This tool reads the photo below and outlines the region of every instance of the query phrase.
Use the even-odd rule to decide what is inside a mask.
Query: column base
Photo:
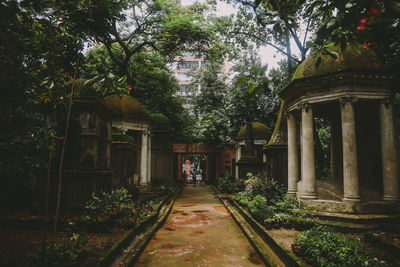
[[[383,198],[384,201],[387,202],[399,202],[400,200],[400,196],[394,196],[388,195],[384,195]]]
[[[296,196],[297,195],[297,191],[295,190],[288,190],[287,193],[287,195]]]
[[[359,196],[343,196],[343,199],[341,200],[345,201],[360,202],[361,200]]]
[[[149,184],[145,183],[141,184],[139,184],[138,187],[139,191],[142,192],[149,191],[150,189],[150,188]]]
[[[301,193],[300,196],[301,199],[317,199],[317,194],[315,193]]]

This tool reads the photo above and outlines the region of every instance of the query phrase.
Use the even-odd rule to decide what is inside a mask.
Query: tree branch
[[[287,52],[270,42],[263,39],[256,35],[246,32],[237,31],[231,33],[245,35],[255,39],[261,42],[266,45],[268,45],[274,48],[278,51],[284,55],[288,56]],[[290,55],[291,59],[297,62],[298,63],[302,63],[297,58]]]

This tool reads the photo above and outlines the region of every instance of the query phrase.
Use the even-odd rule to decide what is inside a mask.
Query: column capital
[[[391,98],[385,98],[380,100],[380,104],[386,105],[385,106],[387,109],[393,102]]]
[[[301,102],[303,103],[300,103],[297,105],[297,109],[300,110],[305,110],[307,113],[308,111],[311,107],[311,104],[308,102]]]
[[[339,102],[343,105],[348,102],[350,102],[354,104],[355,103],[358,101],[358,97],[356,96],[347,96],[345,97],[341,97],[339,100]]]
[[[296,109],[290,111],[284,110],[283,113],[286,119],[287,119],[291,116],[296,117],[296,113],[297,113],[299,109],[298,110],[296,106]]]

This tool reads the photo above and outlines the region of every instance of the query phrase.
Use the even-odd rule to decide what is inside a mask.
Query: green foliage
[[[233,178],[231,176],[230,178],[229,172],[226,172],[224,177],[221,177],[217,179],[217,184],[221,191],[228,193],[232,193],[234,190],[236,184]]]
[[[270,83],[270,79],[266,74],[266,66],[261,65],[260,57],[253,48],[244,51],[232,68],[234,74],[226,99],[230,121],[229,135],[235,138],[242,126],[248,122],[258,121],[267,125],[270,129],[274,128],[277,113],[278,113],[280,100],[275,90]]]
[[[228,134],[229,132],[229,115],[226,109],[226,96],[227,92],[226,77],[222,72],[223,65],[218,61],[208,61],[205,65],[194,77],[193,81],[195,85],[200,85],[201,89],[200,94],[194,98],[194,112],[199,119],[198,124],[199,131],[198,138],[204,142],[214,144],[228,143],[233,141]]]
[[[39,266],[67,266],[76,265],[80,262],[85,259],[85,252],[82,248],[88,243],[88,235],[83,232],[79,233],[69,232],[64,234],[61,238],[45,247],[44,254],[40,258],[36,259],[34,264],[34,266],[36,262]]]
[[[398,28],[400,10],[398,2],[393,0],[361,1],[328,1],[324,3],[320,1],[312,1],[307,6],[308,13],[315,18],[319,15],[321,22],[315,33],[313,42],[318,46],[332,42],[339,44],[344,51],[348,42],[353,42],[364,43],[372,48],[381,58],[386,66],[391,67],[398,66],[400,53],[399,46],[399,36],[400,32]]]
[[[109,193],[105,192],[101,192],[99,197],[94,196],[86,203],[85,208],[85,214],[84,218],[91,222],[97,223],[103,221],[111,216],[116,214],[126,208],[130,209],[134,208],[134,203],[130,194],[128,194],[128,190],[124,188],[119,188],[121,189],[114,190]]]
[[[110,57],[120,73],[127,76],[127,80],[128,84],[134,84],[136,71],[132,68],[131,60],[138,54],[148,51],[148,47],[153,51],[157,51],[161,56],[172,60],[186,50],[193,50],[199,52],[206,52],[206,47],[212,47],[216,36],[209,20],[204,19],[203,12],[208,8],[204,5],[196,5],[183,7],[178,3],[174,1],[162,0],[146,0],[140,1],[129,0],[116,2],[111,5],[102,3],[97,5],[90,2],[83,1],[81,4],[83,9],[87,12],[87,16],[80,16],[78,20],[74,20],[76,26],[89,33],[95,41],[104,45]],[[106,17],[101,17],[102,13]]]
[[[161,184],[155,187],[154,191],[155,191],[159,194],[157,195],[165,196],[170,194],[176,191],[177,190],[176,186],[171,184],[165,183],[163,184]]]
[[[330,156],[331,128],[329,122],[323,119],[315,119],[315,127],[317,135],[316,138],[316,146],[317,162],[317,166],[316,170],[318,174],[318,179],[323,180],[329,180],[331,175],[330,170]]]
[[[169,69],[165,58],[158,52],[153,50],[138,52],[130,58],[129,66],[132,71],[130,84],[128,86],[128,81],[124,72],[116,62],[110,58],[105,46],[98,46],[89,51],[85,58],[85,63],[82,73],[85,77],[95,77],[99,78],[98,84],[99,89],[105,96],[116,93],[120,95],[124,95],[128,94],[134,97],[142,103],[150,113],[161,113],[165,115],[169,118],[178,138],[188,139],[192,134],[188,128],[193,127],[193,120],[190,115],[184,107],[181,99],[175,95],[179,86],[177,80]],[[116,57],[121,53],[121,49],[119,45],[115,45],[111,48]]]
[[[250,212],[253,216],[261,221],[263,221],[268,218],[272,217],[275,211],[274,207],[268,206],[268,204],[267,200],[264,196],[258,195],[256,195],[253,199],[249,201],[247,205]]]
[[[264,220],[265,224],[272,227],[285,227],[308,228],[315,225],[316,223],[313,217],[305,213],[305,211],[301,208],[295,196],[285,195],[282,200],[276,203],[274,207],[275,207],[275,213],[271,217]]]
[[[304,59],[308,49],[305,38],[301,41],[301,35],[305,32],[306,36],[309,31],[315,27],[315,21],[304,15],[305,0],[287,1],[260,1],[256,0],[252,1],[228,0],[228,2],[240,3],[236,16],[229,21],[224,23],[225,28],[221,30],[227,38],[226,42],[231,45],[237,47],[245,47],[249,45],[249,39],[259,46],[270,46],[280,53],[287,56],[286,69],[291,75],[294,69],[294,62],[299,63]],[[300,52],[298,56],[292,52],[291,41],[295,41],[296,47]],[[300,24],[309,24],[306,28],[302,30]]]
[[[244,192],[248,195],[254,197],[258,195],[265,197],[268,205],[272,205],[281,200],[282,200],[286,192],[285,187],[275,180],[271,178],[267,177],[262,178],[258,176],[254,176],[254,175],[248,172],[247,177],[248,178],[245,182],[246,186]]]
[[[311,264],[317,266],[389,266],[383,261],[379,261],[374,255],[372,251],[362,246],[361,242],[357,239],[349,237],[343,234],[335,232],[326,227],[318,226],[301,233],[296,237],[293,249],[295,253],[306,259]]]
[[[83,43],[79,36],[73,31],[65,21],[60,18],[59,7],[54,1],[23,1],[2,1],[0,9],[0,65],[2,96],[0,100],[0,119],[3,125],[0,129],[0,171],[3,177],[0,198],[2,203],[13,203],[17,206],[26,208],[35,203],[32,189],[36,186],[34,181],[46,175],[46,169],[50,150],[53,146],[54,126],[51,122],[51,115],[54,105],[65,102],[71,89],[70,78],[65,72],[73,72],[75,63],[79,58]]]

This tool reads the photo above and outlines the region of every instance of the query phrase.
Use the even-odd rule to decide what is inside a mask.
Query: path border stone
[[[131,266],[135,263],[154,234],[165,222],[168,216],[171,211],[175,201],[183,189],[182,185],[177,191],[168,195],[157,207],[156,211],[149,217],[144,221],[130,230],[129,230],[127,234],[113,245],[105,254],[99,261],[98,266],[104,267],[106,266],[110,266],[119,256],[123,254],[123,250],[127,248],[129,244],[133,242],[136,237],[141,234],[144,234],[144,238],[135,248],[135,253],[128,257],[124,262],[123,266]],[[162,212],[163,208],[168,200],[170,200],[167,208]],[[149,225],[153,224],[152,225],[149,230]]]
[[[222,197],[219,191],[215,186],[211,186],[217,197],[229,212],[244,234],[261,258],[266,266],[306,266],[302,261],[291,252],[287,250],[277,243],[272,236],[269,235],[265,227],[259,223],[246,211],[234,202],[228,197]]]

